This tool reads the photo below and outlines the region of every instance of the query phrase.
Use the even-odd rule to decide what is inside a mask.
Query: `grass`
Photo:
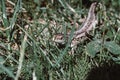
[[[105,61],[105,63],[109,63],[111,61],[116,62],[114,63],[119,64],[120,56],[119,57],[120,51],[120,40],[119,29],[120,21],[119,12],[120,10],[116,7],[120,6],[119,1],[115,2],[112,0],[100,1],[100,5],[97,8],[97,12],[98,24],[95,29],[93,34],[92,32],[91,34],[92,38],[80,43],[75,51],[74,55],[70,55],[69,52],[72,49],[68,47],[69,43],[64,47],[57,46],[52,40],[52,38],[54,34],[63,32],[66,33],[66,31],[70,30],[73,32],[76,28],[76,24],[79,26],[83,23],[79,20],[86,17],[88,12],[89,6],[87,6],[80,1],[78,0],[74,1],[68,0],[69,1],[59,0],[47,0],[43,1],[35,0],[31,0],[28,2],[27,0],[21,1],[23,0],[16,0],[18,1],[10,0],[10,2],[9,2],[2,0],[1,0],[1,4],[0,6],[1,10],[0,15],[0,79],[3,80],[9,79],[13,80],[13,79],[17,80],[21,79],[22,80],[74,80],[85,80],[89,74],[88,74],[92,68],[97,66],[97,67],[101,66]],[[77,23],[72,25],[71,24],[72,22]],[[14,4],[9,3],[11,2]],[[7,10],[10,9],[11,11]]]

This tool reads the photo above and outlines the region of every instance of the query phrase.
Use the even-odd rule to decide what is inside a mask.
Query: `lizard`
[[[95,13],[95,9],[97,5],[97,2],[95,2],[91,4],[87,17],[83,23],[82,22],[82,27],[77,30],[73,32],[72,40],[70,46],[71,48],[72,46],[72,52],[73,50],[72,55],[74,52],[74,48],[73,47],[77,48],[76,47],[76,45],[80,43],[82,39],[82,37],[86,37],[86,33],[89,34],[89,33],[97,23],[96,14]],[[54,34],[53,41],[60,44],[65,44],[65,39],[66,39],[68,40],[70,35],[70,33],[68,33],[66,34],[66,38],[64,36],[64,34],[61,34],[59,33],[55,35]]]

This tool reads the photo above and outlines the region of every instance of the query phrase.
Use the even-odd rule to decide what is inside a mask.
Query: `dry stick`
[[[25,35],[21,46],[20,53],[19,63],[18,68],[16,75],[15,80],[18,80],[19,77],[21,72],[23,59],[24,59],[25,50],[25,46],[27,39],[27,35]]]

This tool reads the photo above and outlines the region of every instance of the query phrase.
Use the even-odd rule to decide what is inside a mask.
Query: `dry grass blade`
[[[19,77],[21,72],[22,66],[23,61],[25,52],[25,45],[27,40],[27,36],[25,35],[21,46],[20,53],[19,63],[18,68],[16,75],[15,80],[18,80]]]

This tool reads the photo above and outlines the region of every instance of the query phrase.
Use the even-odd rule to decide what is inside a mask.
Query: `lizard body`
[[[70,47],[74,47],[75,46],[79,43],[80,43],[80,42],[83,36],[84,38],[86,35],[86,33],[90,34],[89,33],[93,28],[94,27],[95,27],[97,19],[96,21],[95,10],[95,9],[97,5],[97,3],[95,2],[93,3],[92,3],[89,10],[88,15],[86,19],[83,23],[82,27],[77,30],[73,33],[72,41],[71,42]],[[66,38],[64,36],[64,34],[56,34],[53,39],[53,41],[57,42],[58,43],[65,44],[65,40],[66,41],[65,39],[66,39],[68,40],[70,35],[70,33],[67,33],[66,36]]]

